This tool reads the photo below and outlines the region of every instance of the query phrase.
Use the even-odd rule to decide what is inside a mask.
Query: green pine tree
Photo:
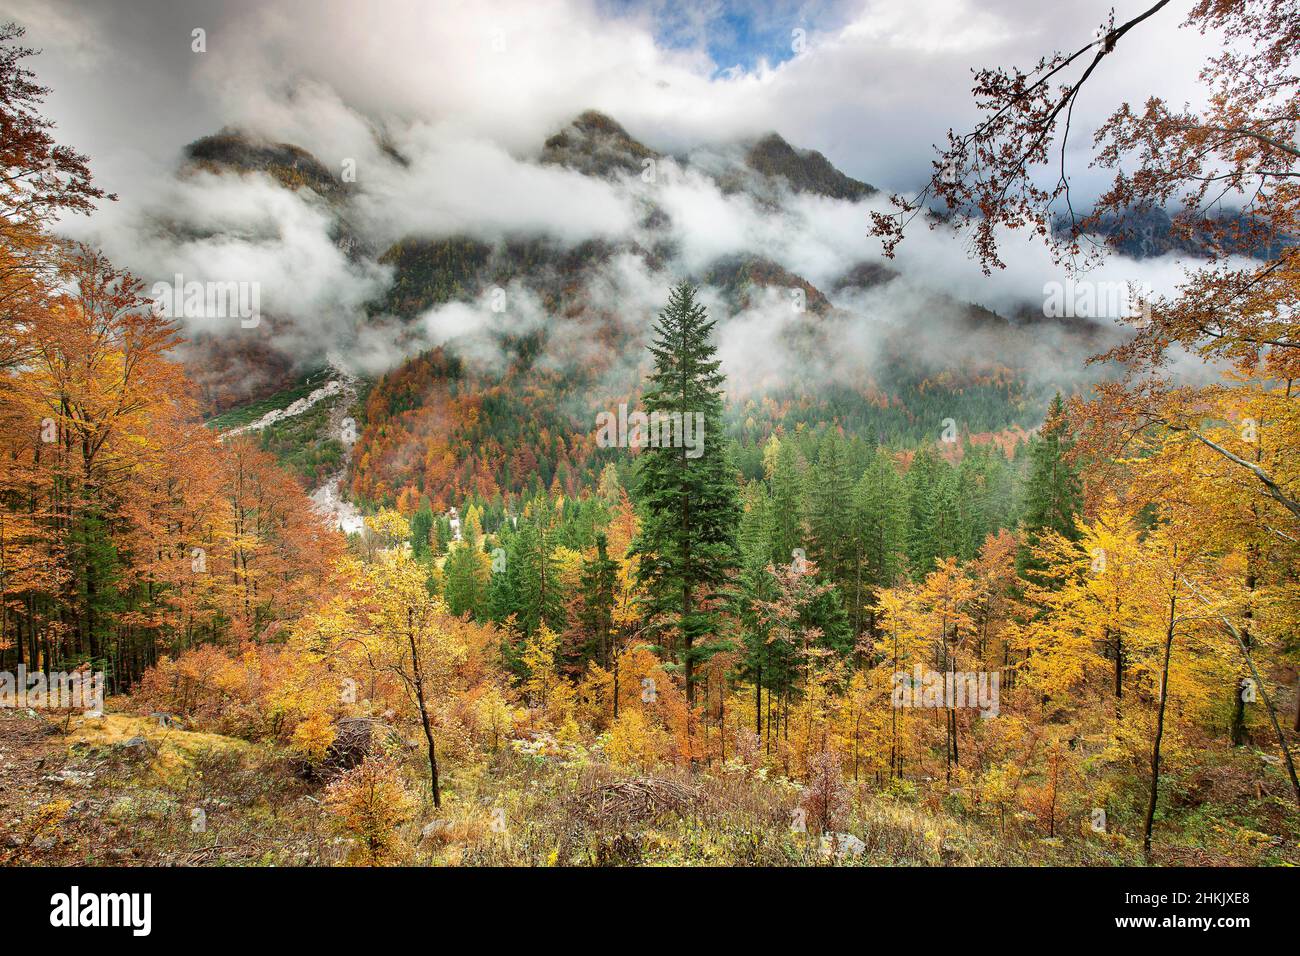
[[[771,493],[773,509],[773,524],[771,558],[776,563],[788,563],[792,560],[794,549],[805,546],[803,522],[803,485],[799,465],[798,452],[792,439],[780,440],[771,481]]]
[[[771,569],[771,554],[775,520],[772,502],[762,481],[755,480],[744,491],[745,505],[740,521],[738,537],[741,566],[735,598],[735,610],[742,629],[743,650],[739,675],[753,686],[755,713],[754,733],[761,736],[763,727],[762,690],[779,686],[788,677],[786,663],[779,658],[777,648],[767,640],[772,627],[767,615],[760,613],[760,607],[777,598],[775,581]]]
[[[864,627],[875,630],[875,615],[866,608],[873,603],[879,590],[893,585],[906,568],[906,522],[904,482],[887,453],[878,449],[853,491],[851,511],[853,527],[855,584],[850,594],[850,616],[857,634],[861,634]]]
[[[831,429],[822,440],[815,466],[809,472],[809,541],[808,556],[815,563],[820,580],[836,585],[843,595],[852,585],[852,527],[847,515],[851,489],[844,443],[837,430]]]
[[[935,559],[945,554],[945,545],[951,518],[943,513],[948,496],[945,490],[946,474],[951,469],[930,447],[922,447],[915,455],[906,475],[907,527],[906,552],[910,571],[914,579],[921,580],[935,568]]]
[[[638,458],[639,488],[645,515],[634,549],[640,558],[638,580],[646,589],[649,620],[675,632],[676,658],[684,675],[688,705],[694,702],[694,667],[718,649],[718,645],[700,643],[717,635],[720,622],[719,597],[738,561],[735,542],[739,511],[736,478],[722,428],[722,387],[724,380],[710,336],[714,325],[689,282],[673,288],[667,307],[660,313],[650,348],[655,362],[643,400],[646,411],[703,417],[703,449],[680,447],[646,448]]]
[[[554,552],[553,512],[546,494],[541,494],[532,501],[529,516],[520,518],[517,526],[505,539],[505,571],[493,576],[492,601],[492,618],[501,622],[512,614],[525,637],[531,636],[543,621],[558,633],[564,626],[563,596],[560,589],[558,562]]]
[[[467,613],[476,618],[483,617],[487,607],[490,566],[486,556],[465,542],[456,542],[449,550],[443,569],[444,576],[443,595],[450,611],[459,616]]]
[[[1068,459],[1072,444],[1068,431],[1063,400],[1058,392],[1050,404],[1046,420],[1029,452],[1029,471],[1026,482],[1024,510],[1021,521],[1022,537],[1017,569],[1023,574],[1034,574],[1042,569],[1033,557],[1032,551],[1046,531],[1055,531],[1070,540],[1076,540],[1079,534],[1074,521],[1082,506],[1082,486],[1077,469]]]
[[[423,560],[432,553],[432,534],[434,523],[434,516],[427,499],[423,499],[420,506],[411,518],[411,539],[412,553],[416,560]]]
[[[602,667],[609,668],[612,660],[613,618],[616,578],[618,564],[607,556],[607,536],[601,532],[596,535],[596,555],[585,561],[580,583],[581,603],[578,615],[580,624],[588,636],[592,646],[589,652],[594,653]]]

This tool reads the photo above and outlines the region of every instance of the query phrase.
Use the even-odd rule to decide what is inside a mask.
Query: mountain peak
[[[776,132],[771,132],[756,141],[747,152],[745,161],[750,168],[769,178],[779,177],[785,179],[795,193],[812,193],[830,198],[856,200],[877,192],[874,187],[850,177],[835,168],[823,154],[814,150],[797,150]]]
[[[622,125],[606,114],[596,110],[589,109],[583,112],[572,121],[572,127],[590,136],[610,136],[627,141],[633,140]]]
[[[196,168],[217,172],[226,170],[267,173],[287,188],[294,189],[305,186],[324,196],[333,196],[341,192],[341,185],[329,169],[308,151],[289,143],[277,143],[261,140],[242,130],[228,127],[215,134],[202,137],[186,146],[184,152],[187,163]]]
[[[566,166],[584,174],[605,177],[619,173],[641,173],[646,158],[656,158],[660,155],[634,138],[616,121],[607,115],[595,110],[587,110],[580,114],[564,128],[546,140],[541,157],[543,163]]]

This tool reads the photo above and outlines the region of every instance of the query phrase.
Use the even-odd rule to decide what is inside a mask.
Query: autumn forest
[[[1293,0],[1145,2],[1023,67],[970,65],[968,98],[917,189],[876,190],[778,138],[760,141],[728,172],[656,151],[593,110],[552,136],[526,175],[569,176],[575,206],[610,188],[636,211],[626,236],[581,242],[450,230],[382,248],[332,158],[226,131],[190,146],[179,188],[258,188],[288,243],[306,208],[319,217],[338,271],[388,285],[348,311],[349,344],[317,357],[304,343],[327,334],[263,295],[261,323],[160,307],[154,279],[70,227],[127,205],[51,118],[57,96],[22,18],[0,28],[0,673],[0,864],[243,866],[1288,866],[1300,864],[1300,320],[1300,73],[1300,6]],[[1099,327],[968,303],[958,290],[894,328],[855,324],[850,312],[908,296],[909,249],[945,234],[990,283],[1031,244],[1081,287],[1104,261],[1138,262],[1124,224],[1158,209],[1181,276]],[[691,186],[766,216],[851,213],[862,266],[833,282],[764,251],[694,265],[667,168]],[[1183,31],[1229,38],[1196,67],[1197,106],[1103,78],[1118,52]],[[910,351],[939,313],[971,354]],[[377,136],[376,154],[397,177],[420,167],[415,145]],[[190,271],[196,235],[178,214],[156,231]],[[737,315],[783,322],[738,362]],[[1106,101],[1095,131],[1069,128],[1076,101]],[[99,678],[98,697],[68,704],[54,690]],[[1063,371],[1022,350],[1046,338]],[[367,366],[376,335],[402,354]],[[849,346],[876,328],[881,342],[868,358]],[[630,304],[631,275],[645,275],[646,304]],[[1100,183],[1084,205],[1073,167]],[[460,336],[420,337],[451,322]]]

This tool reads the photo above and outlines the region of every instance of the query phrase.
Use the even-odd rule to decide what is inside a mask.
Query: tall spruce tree
[[[411,544],[413,556],[418,560],[425,561],[432,553],[433,549],[432,536],[435,520],[434,515],[426,497],[411,518]]]
[[[820,580],[839,586],[842,594],[850,592],[853,583],[852,566],[852,523],[847,513],[852,487],[848,473],[844,443],[837,429],[831,428],[822,439],[815,466],[809,470],[808,489],[810,538],[808,555],[816,564]]]
[[[675,655],[684,677],[688,704],[694,704],[694,667],[720,649],[716,642],[701,643],[718,635],[720,620],[719,598],[738,560],[735,542],[739,505],[736,477],[722,429],[722,376],[710,335],[715,324],[695,298],[695,288],[686,281],[672,290],[667,306],[659,315],[650,349],[655,361],[643,402],[647,413],[703,417],[703,448],[651,447],[644,449],[637,462],[645,517],[633,550],[640,558],[638,581],[646,590],[646,610],[652,623],[672,632]]]
[[[469,542],[461,541],[451,546],[443,568],[444,580],[443,595],[451,612],[459,617],[467,613],[476,618],[482,617],[486,610],[490,573],[490,560],[487,555],[473,547]]]
[[[529,516],[521,519],[506,549],[505,575],[500,587],[495,590],[494,614],[502,619],[513,613],[524,636],[531,637],[542,623],[557,631],[563,627],[564,619],[563,595],[560,588],[559,565],[553,549],[552,509],[544,493],[533,500]]]
[[[607,535],[600,531],[596,535],[596,554],[584,562],[580,585],[581,605],[578,614],[579,622],[588,636],[589,645],[587,652],[598,660],[601,666],[608,669],[612,660],[613,615],[615,603],[615,589],[618,567],[617,563],[609,558],[607,550]]]
[[[759,610],[764,604],[775,600],[776,596],[770,556],[774,519],[772,504],[762,481],[753,481],[744,490],[745,506],[741,519],[738,538],[741,566],[736,594],[736,613],[742,627],[743,645],[740,674],[754,687],[755,735],[761,735],[763,726],[762,690],[772,684],[773,669],[769,663],[772,657],[772,648],[768,640],[770,622]]]
[[[803,485],[799,464],[799,456],[793,438],[787,437],[776,444],[771,481],[771,494],[773,509],[772,551],[771,560],[782,565],[790,562],[795,548],[804,546],[803,511]]]
[[[903,480],[889,455],[878,448],[854,490],[852,504],[854,535],[854,586],[849,596],[851,616],[855,623],[855,633],[861,634],[865,627],[875,631],[875,612],[867,609],[874,605],[878,590],[894,585],[906,567],[906,504]]]
[[[1042,569],[1033,556],[1033,549],[1046,531],[1054,531],[1073,541],[1080,536],[1074,521],[1082,507],[1082,487],[1078,472],[1068,458],[1072,446],[1062,398],[1058,392],[1050,404],[1045,422],[1031,448],[1022,519],[1022,545],[1017,562],[1019,571],[1032,575]]]
[[[951,523],[951,516],[944,514],[946,499],[945,479],[950,468],[930,447],[922,447],[915,455],[906,475],[907,505],[907,541],[906,548],[909,568],[914,579],[920,581],[934,569],[936,558],[945,554],[946,525]]]

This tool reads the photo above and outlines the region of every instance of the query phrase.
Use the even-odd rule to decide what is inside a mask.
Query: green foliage
[[[606,534],[600,532],[596,537],[596,554],[584,563],[580,589],[580,604],[578,612],[578,622],[587,638],[584,648],[586,657],[597,660],[605,669],[610,666],[614,623],[613,619],[617,565],[608,555]]]
[[[823,439],[816,464],[808,474],[808,510],[810,534],[808,545],[808,556],[816,565],[820,579],[846,590],[854,579],[852,523],[845,520],[846,505],[850,502],[851,485],[843,439],[836,430],[830,430]]]
[[[804,507],[803,484],[798,453],[793,442],[783,441],[780,445],[771,482],[773,510],[773,533],[771,551],[771,560],[784,563],[791,560],[796,549],[802,546],[804,539],[803,522],[802,518]]]
[[[861,633],[874,617],[864,609],[873,602],[877,590],[893,585],[905,570],[907,530],[903,480],[889,456],[878,449],[862,476],[854,487],[850,507],[851,537],[853,545],[853,578],[846,591],[846,598],[855,633]]]
[[[690,457],[687,447],[644,448],[639,461],[639,490],[645,517],[634,549],[639,558],[638,579],[646,594],[646,612],[653,622],[676,633],[676,654],[685,674],[688,702],[693,700],[692,673],[696,662],[709,654],[701,640],[718,634],[720,619],[716,603],[738,561],[735,538],[739,514],[737,487],[728,447],[722,433],[722,376],[711,336],[714,324],[695,300],[695,288],[686,282],[675,288],[656,325],[650,350],[655,362],[644,399],[645,412],[704,416],[703,449],[699,457]]]
[[[517,526],[503,529],[500,539],[505,555],[505,568],[493,575],[490,599],[490,615],[494,621],[503,622],[513,615],[517,625],[525,636],[531,636],[543,622],[556,631],[562,629],[564,622],[563,595],[560,588],[558,562],[555,555],[555,539],[552,524],[553,514],[544,496],[532,501],[531,514],[519,518]]]
[[[1029,472],[1025,483],[1021,549],[1018,559],[1018,571],[1031,575],[1043,569],[1031,554],[1045,532],[1055,532],[1070,540],[1077,540],[1079,534],[1075,521],[1082,507],[1082,486],[1078,471],[1068,458],[1072,445],[1064,417],[1064,404],[1058,392],[1051,402],[1045,424],[1030,448]]]
[[[486,555],[473,549],[467,542],[456,542],[449,550],[443,570],[444,577],[443,596],[453,614],[460,615],[468,614],[473,617],[482,617],[487,605],[490,565]]]
[[[427,499],[423,499],[419,508],[411,518],[411,546],[414,557],[418,560],[422,560],[433,551],[432,536],[434,525],[434,516]]]

